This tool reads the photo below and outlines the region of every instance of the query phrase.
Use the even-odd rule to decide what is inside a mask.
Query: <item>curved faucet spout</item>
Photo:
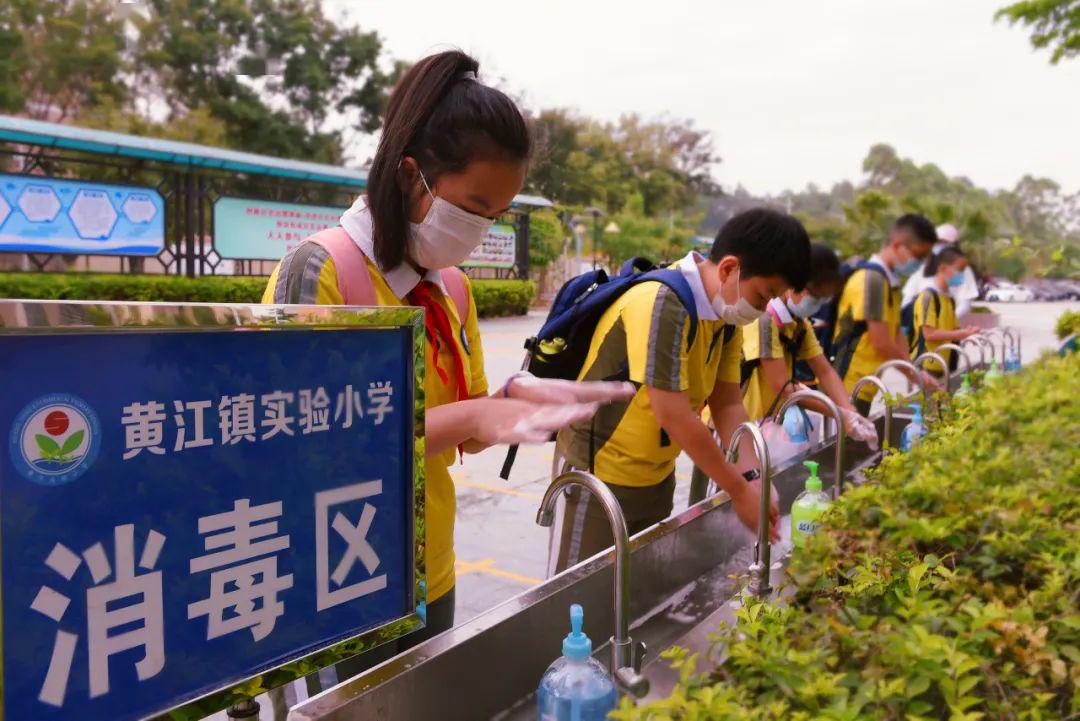
[[[982,369],[987,366],[983,344],[977,339],[977,335],[966,338],[959,345],[963,348],[973,345],[979,352],[979,362],[978,367]]]
[[[951,351],[957,355],[958,359],[963,361],[964,367],[961,373],[970,373],[972,369],[972,365],[964,350],[961,346],[954,343],[943,343],[937,347],[936,352],[940,353],[942,351],[947,350]]]
[[[846,427],[840,409],[831,398],[818,391],[806,389],[790,394],[774,415],[774,422],[781,423],[787,410],[794,405],[799,404],[807,400],[813,400],[826,407],[834,419],[837,431],[835,449],[833,498],[838,497],[843,490],[844,471],[843,466],[843,454],[846,435]]]
[[[536,516],[536,523],[547,528],[552,525],[555,503],[564,488],[573,485],[580,486],[593,495],[604,510],[610,524],[614,543],[614,579],[613,600],[615,624],[614,634],[611,640],[611,658],[610,667],[612,675],[621,686],[636,696],[643,696],[648,690],[648,681],[639,674],[645,650],[643,644],[634,644],[629,634],[630,592],[630,547],[626,522],[617,499],[607,485],[595,476],[580,470],[571,470],[554,479],[545,492]]]
[[[760,596],[767,596],[772,590],[770,582],[771,558],[770,532],[771,486],[771,467],[767,445],[757,424],[748,421],[739,424],[734,431],[728,445],[727,458],[728,462],[734,462],[742,437],[749,433],[758,458],[761,477],[761,491],[758,524],[758,536],[755,548],[754,562],[750,565],[750,591]]]
[[[873,385],[878,391],[870,398],[871,402],[879,392],[886,400],[889,392],[888,388],[882,380],[876,376],[872,375],[860,378],[853,387],[850,398],[853,403],[859,398],[860,391],[868,385]],[[892,405],[886,402],[884,405],[885,411],[885,415],[882,444],[882,450],[886,447],[891,438],[891,431],[893,416],[893,410]]]
[[[899,359],[892,359],[881,364],[874,373],[875,376],[881,378],[886,370],[894,368],[906,370],[916,379],[916,385],[920,388],[924,404],[929,397],[928,389],[922,376],[918,368],[912,362]]]

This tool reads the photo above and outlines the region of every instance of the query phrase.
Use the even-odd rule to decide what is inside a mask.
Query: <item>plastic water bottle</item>
[[[822,482],[817,473],[819,464],[813,461],[802,462],[809,469],[810,474],[805,483],[805,489],[794,501],[791,509],[792,543],[794,547],[799,548],[804,547],[810,535],[816,532],[820,524],[820,519],[828,509],[830,501],[828,497],[822,490]]]
[[[602,664],[591,657],[592,646],[591,641],[582,631],[583,609],[578,603],[570,606],[571,631],[563,641],[562,650],[563,655],[549,666],[540,682],[537,693],[537,721],[603,721],[617,705],[617,692],[615,684]]]
[[[912,404],[911,408],[915,411],[910,424],[903,429],[900,442],[900,450],[907,453],[915,445],[926,435],[927,431],[923,423],[922,409],[920,404]]]
[[[1015,347],[1010,347],[1006,360],[1004,369],[1006,373],[1015,373],[1020,371],[1021,367],[1021,361],[1018,353]]]

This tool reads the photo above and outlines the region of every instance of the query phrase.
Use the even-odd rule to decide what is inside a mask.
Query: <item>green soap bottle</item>
[[[986,372],[985,377],[986,382],[992,382],[1000,379],[1003,375],[998,366],[996,358],[991,358],[991,365],[988,371]]]
[[[809,469],[810,474],[805,483],[805,489],[794,501],[791,512],[792,534],[793,547],[800,548],[806,545],[807,538],[816,531],[820,523],[820,519],[828,509],[830,501],[828,497],[822,490],[822,482],[818,475],[818,463],[814,461],[804,461],[803,464]]]

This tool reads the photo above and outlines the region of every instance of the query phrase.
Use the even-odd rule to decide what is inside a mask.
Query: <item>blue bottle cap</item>
[[[583,661],[591,655],[592,647],[590,638],[582,632],[583,618],[583,607],[579,604],[572,604],[570,608],[570,615],[572,630],[564,639],[562,648],[563,656],[573,661]]]

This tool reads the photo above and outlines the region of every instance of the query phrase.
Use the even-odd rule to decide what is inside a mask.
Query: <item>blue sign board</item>
[[[353,329],[222,331],[139,331],[0,336],[0,521],[2,600],[3,717],[7,719],[134,719],[153,715],[413,613],[413,340],[411,327]]]
[[[158,254],[164,247],[165,215],[163,198],[154,188],[105,184],[22,175],[0,175],[0,252],[27,252],[151,256]]]

